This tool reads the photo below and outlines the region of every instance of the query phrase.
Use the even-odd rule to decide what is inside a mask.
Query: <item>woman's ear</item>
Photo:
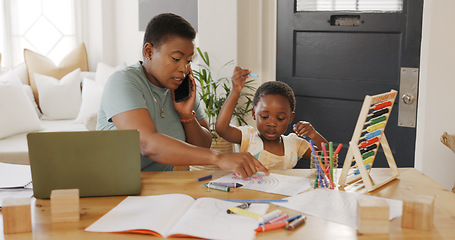
[[[146,43],[144,46],[143,51],[145,52],[143,52],[146,59],[151,60],[153,53],[153,49],[154,51],[153,45],[150,43]]]

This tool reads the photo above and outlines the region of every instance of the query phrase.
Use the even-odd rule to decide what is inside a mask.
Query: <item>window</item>
[[[403,0],[296,0],[297,4],[297,11],[345,11],[368,12],[398,12],[402,11],[403,4]]]
[[[69,49],[73,49],[77,45],[76,22],[76,0],[1,0],[0,12],[3,17],[0,21],[0,35],[3,36],[0,42],[0,52],[2,52],[2,65],[10,68],[18,65],[23,62],[23,49],[27,48],[48,57],[57,63],[66,55]]]

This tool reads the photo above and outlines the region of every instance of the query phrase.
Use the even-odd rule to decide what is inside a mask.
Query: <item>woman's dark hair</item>
[[[155,47],[159,48],[162,43],[166,41],[168,37],[173,36],[177,36],[194,40],[196,32],[189,22],[180,16],[172,13],[164,13],[157,15],[150,20],[146,28],[143,41],[143,48],[146,43],[150,43]]]
[[[257,90],[254,96],[253,101],[253,106],[256,106],[262,96],[269,95],[280,95],[288,99],[290,104],[291,110],[295,112],[295,107],[296,101],[295,96],[293,91],[286,83],[278,81],[270,81],[262,84]]]

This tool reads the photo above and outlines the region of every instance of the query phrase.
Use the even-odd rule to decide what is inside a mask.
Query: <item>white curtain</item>
[[[0,20],[0,51],[2,54],[2,59],[1,63],[2,67],[11,68],[23,63],[23,49],[26,48],[37,52],[48,57],[57,63],[66,55],[66,53],[76,46],[77,42],[76,4],[80,1],[76,0],[0,0],[0,14],[2,17]]]

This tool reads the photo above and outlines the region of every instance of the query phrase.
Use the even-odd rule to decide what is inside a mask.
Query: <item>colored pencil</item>
[[[340,151],[342,147],[343,144],[339,143],[335,151],[333,156],[336,157]]]
[[[333,142],[329,142],[329,148],[330,164],[330,174],[333,180]]]
[[[221,200],[234,202],[257,203],[265,203],[282,202],[288,202],[288,200],[286,199],[219,199]]]

